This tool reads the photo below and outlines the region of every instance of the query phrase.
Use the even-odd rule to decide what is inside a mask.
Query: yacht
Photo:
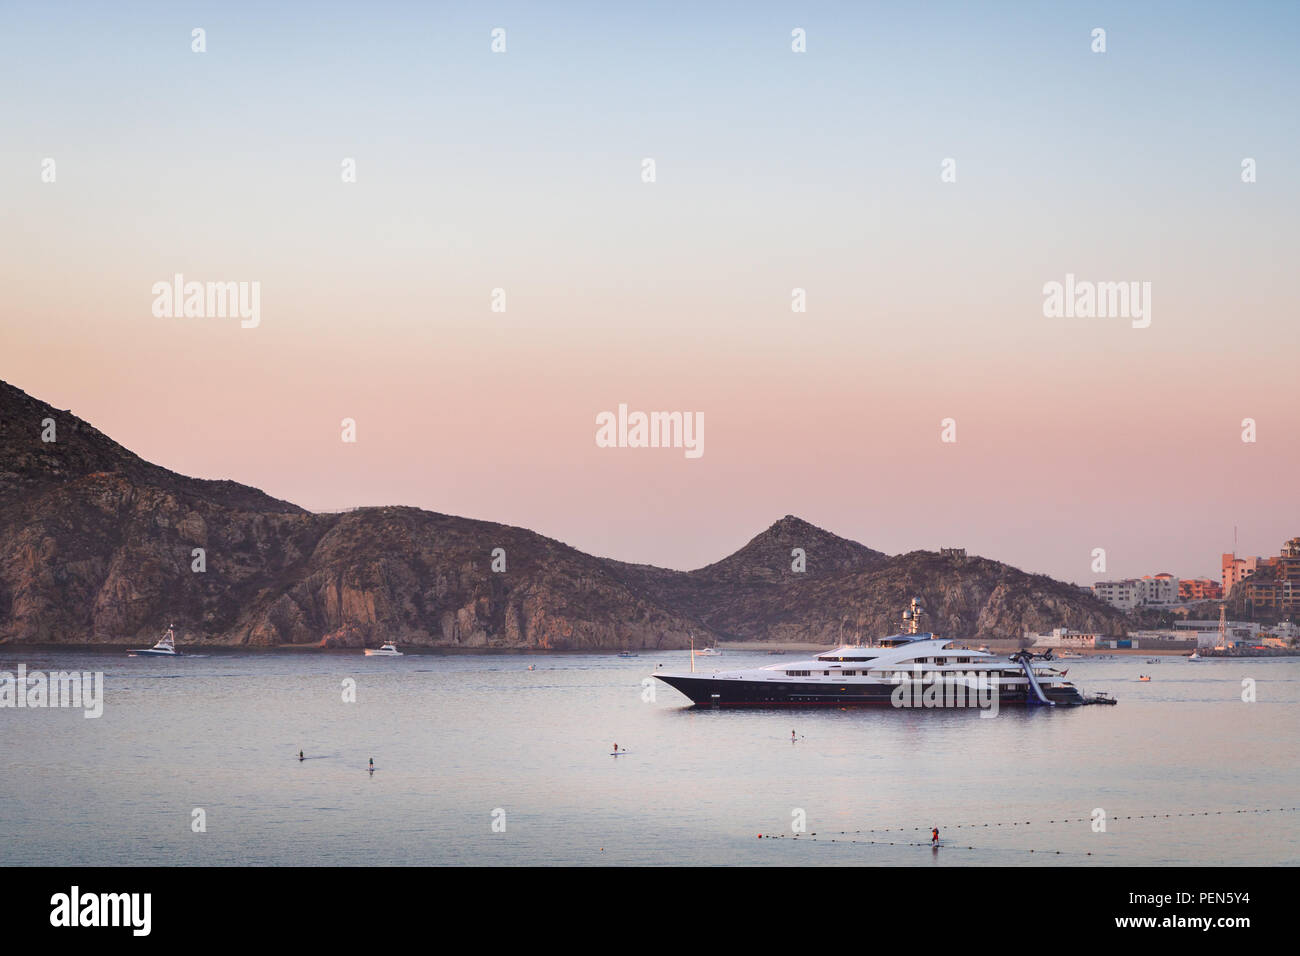
[[[128,651],[128,656],[165,656],[170,657],[183,656],[175,647],[174,625],[170,625],[165,633],[151,649],[134,649]]]
[[[1050,666],[1051,650],[1040,656],[1024,651],[1004,657],[955,645],[953,641],[919,630],[920,606],[915,598],[904,616],[904,633],[895,634],[868,645],[843,645],[804,661],[785,661],[758,668],[706,673],[657,673],[653,676],[680,691],[696,705],[731,706],[882,705],[926,707],[973,706],[977,695],[989,695],[995,687],[999,705],[1045,704],[1070,706],[1084,703],[1083,695],[1061,672]]]
[[[696,657],[708,657],[719,656],[721,655],[721,651],[715,647],[706,647],[693,652]]]
[[[389,642],[383,643],[380,648],[376,649],[366,648],[364,651],[365,656],[403,656],[402,652],[398,651],[395,642]]]

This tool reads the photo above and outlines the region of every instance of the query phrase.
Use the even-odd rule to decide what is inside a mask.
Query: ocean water
[[[651,701],[641,681],[657,669],[688,670],[684,652],[650,653],[629,660],[606,655],[407,654],[399,659],[365,658],[359,652],[219,651],[176,659],[129,658],[121,651],[0,647],[0,670],[103,671],[103,717],[87,720],[79,710],[0,708],[0,862],[6,865],[369,865],[689,864],[693,865],[1300,864],[1300,734],[1300,659],[1146,663],[1140,659],[1069,662],[1070,676],[1086,690],[1112,692],[1118,707],[1008,709],[990,720],[970,711],[692,709],[682,695],[656,681]],[[783,658],[726,651],[725,668],[771,664]],[[1242,702],[1243,678],[1255,680],[1257,701]],[[942,848],[927,846],[930,826],[941,828]],[[206,833],[191,829],[196,807],[204,812]],[[356,702],[343,702],[344,682],[355,681]],[[802,812],[807,830],[796,837],[791,827]],[[1091,822],[1098,809],[1106,816],[1104,833]],[[615,741],[630,754],[611,758]]]

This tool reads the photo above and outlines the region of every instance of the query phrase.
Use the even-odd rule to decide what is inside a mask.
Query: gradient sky
[[[315,510],[392,502],[526,526],[597,554],[685,569],[715,561],[787,512],[888,553],[951,545],[1077,582],[1162,571],[1214,576],[1238,526],[1241,553],[1271,554],[1300,529],[1297,265],[1300,7],[1292,3],[748,4],[180,4],[4,3],[0,21],[0,377],[86,419],[143,457],[189,475],[233,478]],[[155,319],[150,286],[179,272],[189,279],[261,282],[261,327],[242,330],[237,319]],[[1152,282],[1152,327],[1134,330],[1126,319],[1044,319],[1042,285],[1065,277]],[[595,415],[618,407],[703,412],[706,454],[595,447]],[[1109,574],[1091,573],[1092,548],[1107,548]],[[790,312],[791,288],[807,288],[808,313]],[[489,52],[492,28],[506,28],[508,53]],[[356,157],[359,182],[340,182],[342,158]],[[808,53],[790,52],[792,28],[807,29]],[[358,443],[340,442],[342,418],[357,419]],[[1258,183],[1241,183],[1242,158],[1258,161]],[[1090,52],[1092,28],[1107,29],[1108,52]],[[640,182],[641,158],[656,159],[658,182]],[[492,288],[507,290],[508,312],[489,311]],[[1242,418],[1257,419],[1258,443],[1241,442]],[[944,417],[957,419],[957,443],[939,442]],[[939,182],[943,158],[957,160],[957,183]],[[194,26],[207,30],[207,53],[190,52]],[[56,159],[57,182],[40,182],[43,158]]]

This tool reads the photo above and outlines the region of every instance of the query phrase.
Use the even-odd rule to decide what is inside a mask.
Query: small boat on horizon
[[[402,652],[398,651],[395,642],[390,641],[383,644],[380,648],[376,649],[368,648],[364,649],[365,656],[403,656]]]
[[[175,645],[174,625],[169,625],[168,629],[155,645],[149,649],[136,649],[128,650],[128,656],[165,656],[169,657],[182,656],[181,652],[177,651]]]
[[[1191,655],[1189,655],[1187,659],[1190,661],[1202,661],[1206,659],[1199,654],[1198,650],[1194,650]]]

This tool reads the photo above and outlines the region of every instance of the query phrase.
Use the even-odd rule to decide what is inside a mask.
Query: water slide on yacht
[[[1025,675],[1030,689],[1040,703],[1055,707],[1055,702],[1049,699],[1043,691],[1034,673],[1032,663],[1034,655],[1028,653],[1012,654],[1010,659],[1017,661],[1020,665]]]

